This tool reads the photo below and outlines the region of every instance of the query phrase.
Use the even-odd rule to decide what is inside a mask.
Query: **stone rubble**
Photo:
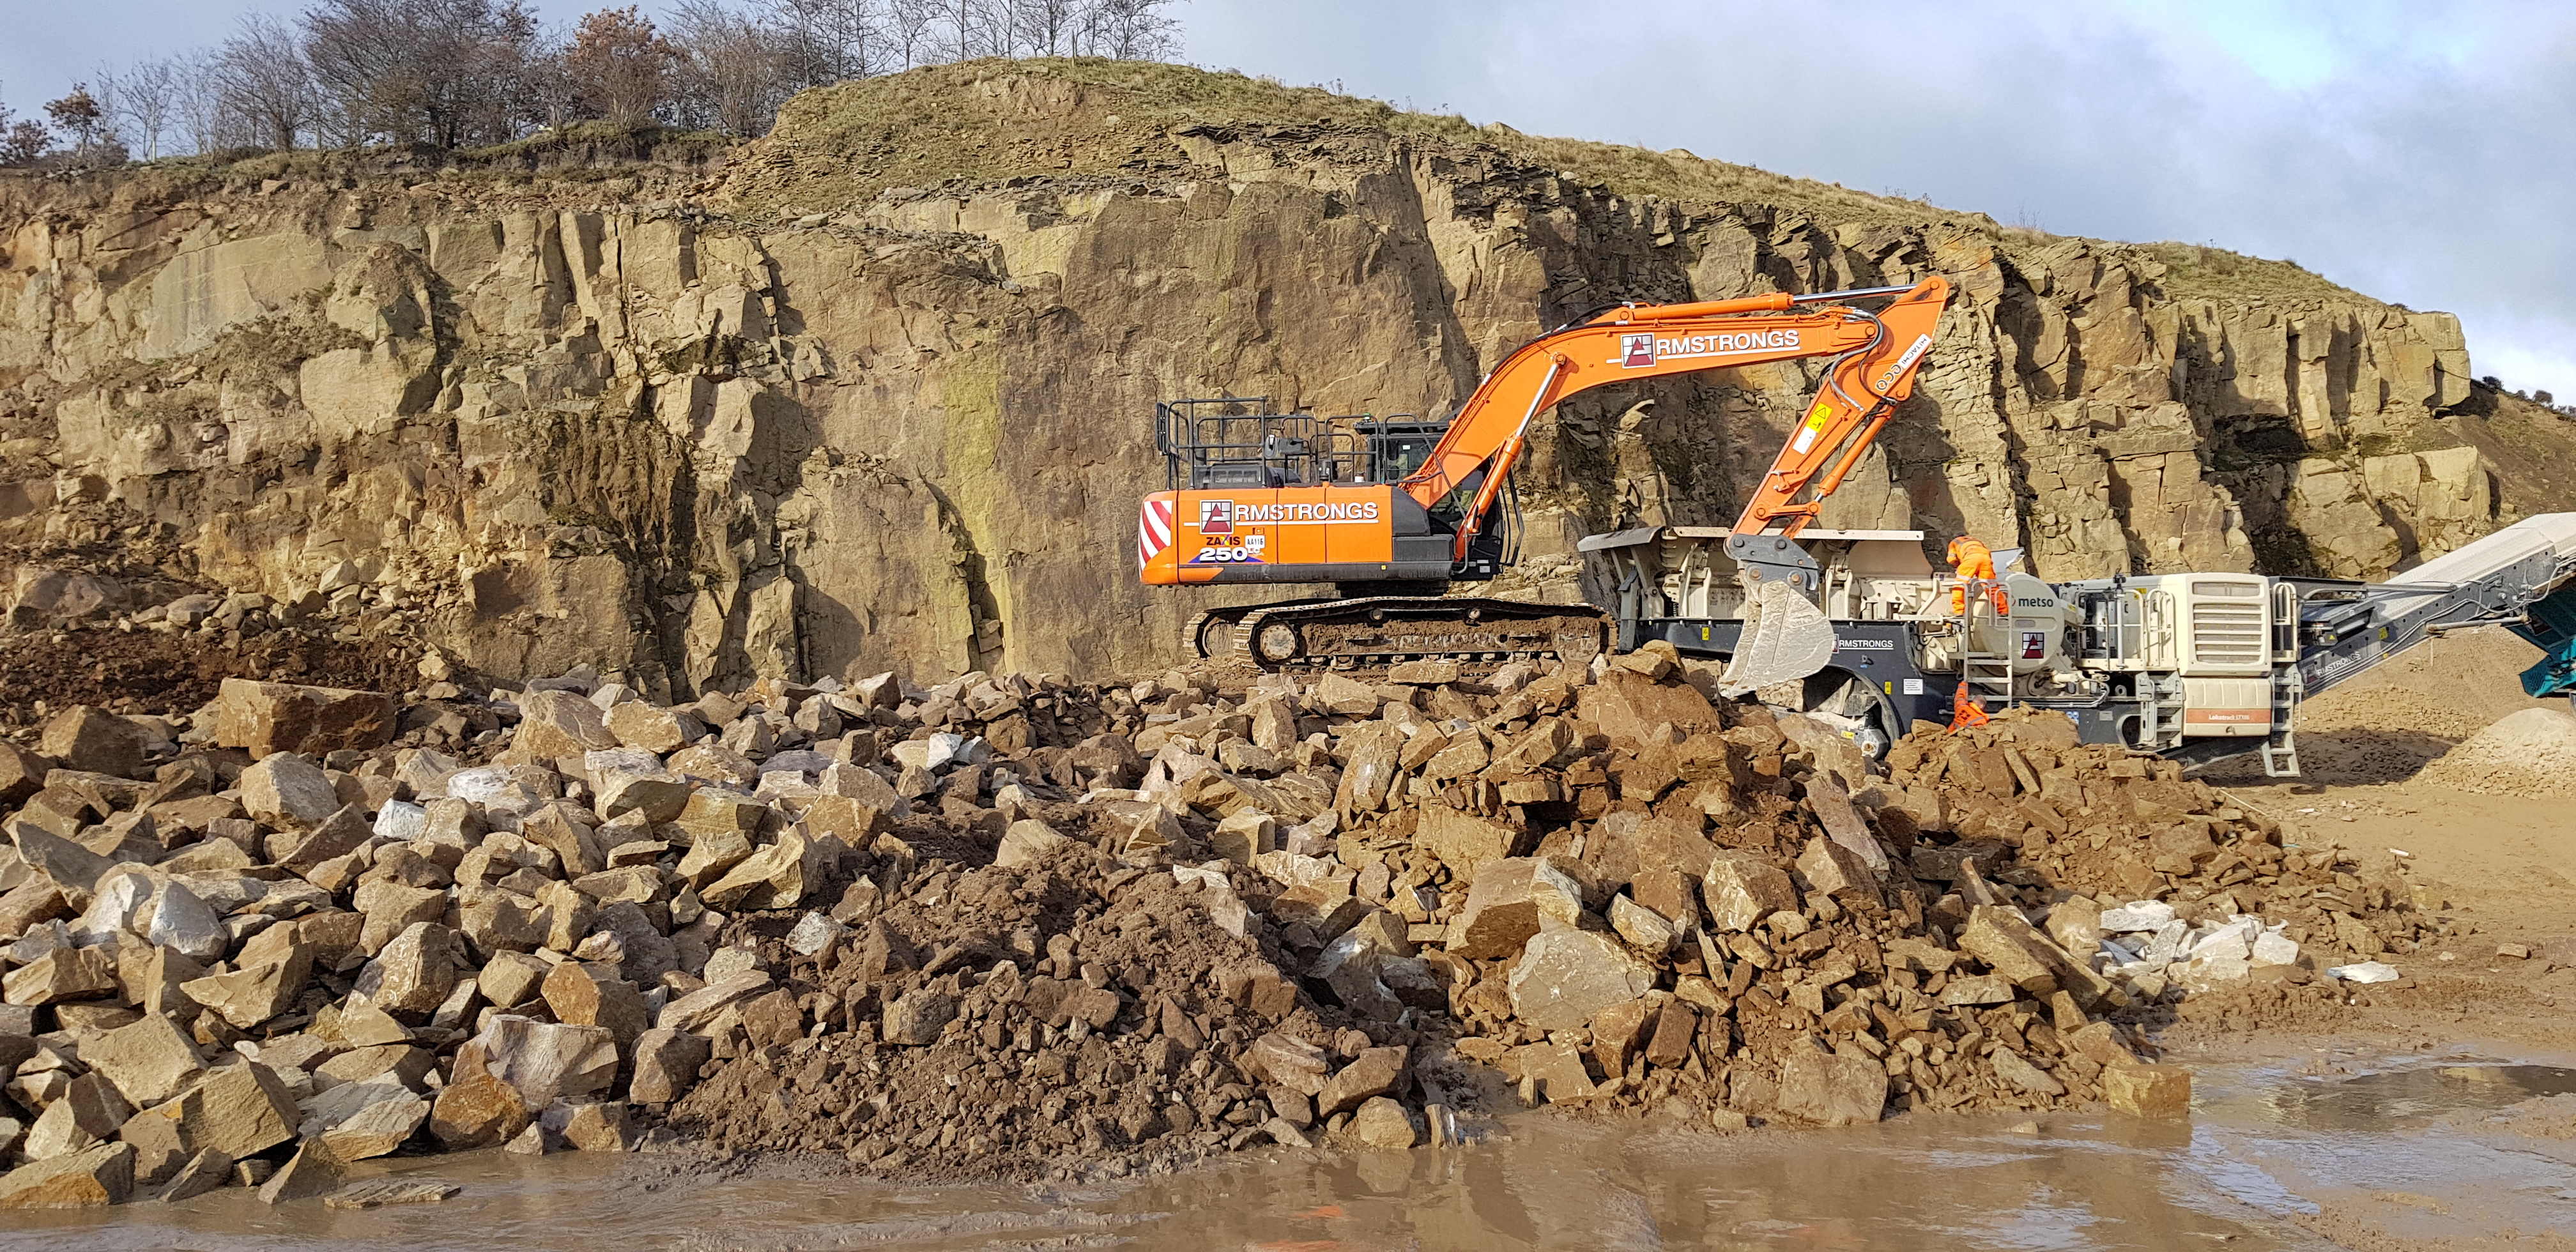
[[[231,682],[176,741],[122,732],[92,708],[60,712],[12,762],[40,784],[1,814],[0,1111],[9,1144],[0,1207],[103,1203],[253,1184],[273,1203],[333,1193],[349,1161],[435,1149],[616,1150],[692,1137],[719,1149],[820,1151],[903,1177],[1061,1177],[1159,1167],[1261,1143],[1398,1149],[1475,1137],[1474,1117],[1535,1101],[1577,1110],[1680,1106],[1710,1125],[1869,1123],[1893,1111],[2102,1105],[2156,1117],[2188,1108],[2189,1075],[2157,1064],[2144,1032],[2174,1000],[2222,984],[2326,995],[2312,971],[2405,952],[2437,929],[2397,875],[2283,843],[2272,822],[2160,761],[2078,744],[2063,718],[2015,713],[1958,735],[1919,729],[1875,763],[1817,719],[1707,698],[1700,669],[1658,645],[1585,668],[1398,669],[1418,682],[1169,674],[1116,687],[980,672],[938,686],[769,680],[669,709],[584,670],[515,691],[444,680],[402,696]]]

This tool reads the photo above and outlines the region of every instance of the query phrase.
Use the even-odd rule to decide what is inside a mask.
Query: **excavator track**
[[[1466,675],[1490,673],[1513,661],[1590,661],[1607,647],[1611,622],[1608,613],[1585,605],[1550,605],[1481,598],[1382,596],[1258,606],[1246,611],[1236,626],[1233,651],[1267,671],[1375,672],[1411,660],[1438,659],[1456,661]]]
[[[1284,607],[1326,603],[1335,599],[1329,596],[1305,600],[1229,606],[1205,610],[1194,614],[1184,628],[1183,639],[1200,659],[1226,660],[1240,653],[1240,625],[1247,616],[1257,612]]]

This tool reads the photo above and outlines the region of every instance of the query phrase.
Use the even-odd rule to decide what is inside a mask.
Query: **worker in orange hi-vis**
[[[1951,590],[1952,610],[1954,614],[1964,613],[1967,582],[1981,580],[1996,584],[1989,591],[1998,615],[2009,615],[2008,592],[1996,581],[1997,573],[1989,547],[1973,537],[1961,536],[1950,541],[1947,551],[1947,557],[1961,583]]]
[[[1954,689],[1953,718],[1948,729],[1955,731],[1986,724],[1989,720],[1982,707],[1981,701],[1971,694],[1969,684],[1964,680]]]
[[[2009,615],[2009,602],[2005,591],[1998,581],[1991,550],[1981,541],[1965,535],[1951,540],[1946,555],[1960,581],[1950,592],[1953,614],[1964,614],[1968,587],[1972,580],[1982,580],[1991,584],[1990,593],[1998,615]],[[1953,714],[1950,729],[1954,731],[1985,724],[1988,720],[1981,703],[1973,694],[1964,678],[1954,691]]]

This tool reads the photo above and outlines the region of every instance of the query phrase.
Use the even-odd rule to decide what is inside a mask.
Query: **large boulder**
[[[126,1100],[139,1107],[150,1107],[175,1097],[207,1068],[195,1043],[164,1015],[153,1014],[84,1042],[79,1051],[80,1060],[113,1084]]]
[[[607,727],[603,713],[596,704],[576,692],[555,690],[524,691],[518,699],[521,720],[504,760],[513,763],[550,762],[564,758],[582,758],[586,752],[621,747],[620,738]]]
[[[297,754],[280,752],[265,757],[240,774],[241,807],[252,817],[271,824],[307,827],[319,824],[341,810],[343,804],[326,773],[317,764]]]
[[[1613,666],[1598,681],[1582,688],[1577,698],[1578,716],[1615,742],[1644,743],[1661,725],[1683,730],[1720,728],[1716,710],[1696,688],[1678,681],[1659,682],[1631,668]]]
[[[1528,942],[1509,976],[1508,989],[1515,1014],[1524,1024],[1545,1031],[1579,1029],[1600,1011],[1641,997],[1654,986],[1655,970],[1614,938],[1561,925],[1549,925]]]
[[[539,1022],[521,1015],[503,1014],[493,1016],[482,1032],[459,1049],[455,1068],[460,1077],[484,1072],[515,1089],[528,1109],[541,1109],[558,1100],[582,1097],[607,1089],[617,1072],[619,1060],[614,1032],[604,1027]]]
[[[520,1134],[528,1125],[534,1112],[516,1087],[477,1066],[469,1072],[460,1062],[458,1076],[439,1091],[430,1115],[430,1132],[447,1150],[456,1151],[502,1146]]]
[[[450,951],[455,932],[438,922],[420,921],[409,924],[361,971],[355,989],[387,1012],[424,1014],[437,1009],[454,989],[456,978]]]
[[[1712,929],[1722,934],[1749,930],[1772,912],[1797,910],[1799,902],[1795,888],[1788,873],[1751,853],[1727,851],[1715,855],[1703,880],[1702,893]]]
[[[669,754],[696,741],[707,733],[705,725],[685,710],[663,708],[641,701],[627,701],[610,708],[602,721],[605,728],[626,746],[660,754]]]
[[[235,1160],[243,1160],[293,1138],[301,1116],[291,1091],[269,1066],[255,1061],[232,1064],[213,1071],[175,1101],[151,1112],[176,1117],[182,1142],[191,1150],[214,1149]]]
[[[1428,851],[1451,870],[1453,877],[1474,881],[1486,865],[1514,856],[1520,849],[1523,833],[1511,825],[1439,804],[1430,804],[1419,810],[1414,838],[1416,846]]]
[[[641,1034],[633,1050],[633,1075],[628,1092],[631,1099],[642,1104],[666,1104],[677,1101],[697,1084],[699,1070],[711,1056],[712,1041],[702,1036],[672,1029],[653,1029]]]
[[[336,1192],[345,1181],[344,1161],[324,1139],[310,1139],[302,1143],[292,1157],[258,1189],[258,1197],[263,1203],[272,1205],[294,1200],[318,1198]]]
[[[1777,1106],[1781,1112],[1824,1126],[1841,1126],[1876,1122],[1882,1117],[1889,1078],[1881,1064],[1865,1058],[1825,1053],[1799,1046],[1782,1066]]]
[[[1479,874],[1452,923],[1444,947],[1453,955],[1477,961],[1513,956],[1538,932],[1545,918],[1571,923],[1578,919],[1582,890],[1571,878],[1539,858],[1509,858],[1488,863]]]
[[[1409,1049],[1399,1046],[1365,1048],[1348,1064],[1330,1076],[1316,1095],[1316,1116],[1327,1117],[1353,1110],[1372,1098],[1385,1096],[1398,1091],[1406,1078]]]
[[[541,984],[541,994],[559,1023],[606,1028],[619,1048],[631,1048],[647,1028],[649,1009],[635,985],[616,976],[612,969],[568,960],[554,967]]]
[[[125,1202],[132,1190],[135,1148],[122,1142],[102,1143],[87,1150],[25,1165],[0,1177],[0,1211],[103,1206]]]
[[[141,726],[126,718],[82,704],[49,718],[42,730],[36,751],[68,770],[131,777],[141,773],[146,734]]]
[[[56,766],[55,762],[22,746],[0,740],[0,808],[17,805],[43,789],[46,775]]]
[[[113,959],[99,948],[61,948],[0,976],[0,994],[9,1005],[38,1006],[105,997],[117,990]]]
[[[374,748],[389,742],[396,729],[400,709],[395,698],[385,693],[226,678],[217,695],[215,738],[220,746],[243,748],[257,761],[280,751],[319,757],[338,750]]]

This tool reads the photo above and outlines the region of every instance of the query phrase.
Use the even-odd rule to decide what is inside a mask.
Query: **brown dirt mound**
[[[2515,713],[2476,733],[2426,768],[2421,777],[2427,783],[2476,793],[2541,799],[2576,798],[2576,715],[2558,708],[2534,708]]]
[[[345,641],[281,630],[235,641],[222,637],[85,629],[61,633],[10,635],[0,646],[0,716],[23,723],[34,719],[33,705],[40,700],[55,711],[75,705],[91,705],[126,714],[165,715],[189,713],[211,700],[225,677],[399,692],[419,681],[411,663],[385,639]]]
[[[1213,1148],[1190,1132],[1213,1129],[1229,1136],[1270,1116],[1257,1091],[1232,1071],[1240,1046],[1275,1026],[1226,993],[1249,979],[1280,980],[1277,943],[1235,938],[1211,923],[1199,888],[1071,846],[1033,873],[980,864],[991,852],[950,844],[969,862],[926,861],[904,881],[923,884],[837,948],[799,957],[783,941],[798,915],[790,912],[738,919],[733,942],[753,942],[799,998],[827,1005],[826,1020],[860,1023],[784,1049],[752,1049],[728,1062],[672,1110],[672,1123],[719,1147],[828,1151],[905,1178],[1030,1177],[1107,1158],[1174,1163]],[[1419,1043],[1419,1034],[1381,1023],[1361,1032],[1344,1012],[1308,1002],[1276,1025],[1292,1033],[1364,1046]],[[881,1040],[876,1025],[895,1002],[941,1005],[971,1025],[924,1048]],[[1098,1029],[1073,1024],[1089,1014],[1109,1017]],[[1079,828],[1071,808],[1055,813],[1066,828]]]

